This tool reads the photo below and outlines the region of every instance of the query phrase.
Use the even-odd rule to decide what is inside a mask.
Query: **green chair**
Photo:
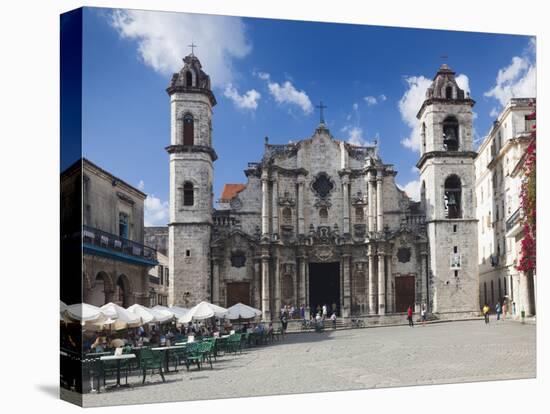
[[[200,371],[201,367],[202,358],[203,360],[201,349],[202,344],[197,342],[191,342],[193,343],[188,343],[185,349],[185,362],[188,372],[192,363],[196,364]]]
[[[242,353],[241,340],[241,334],[232,334],[227,340],[226,347],[227,345],[227,351],[236,354],[237,352],[238,351]]]
[[[153,375],[156,368],[161,376],[163,383],[165,380],[163,373],[163,356],[161,352],[155,352],[148,348],[141,348],[139,355],[140,368],[143,374],[143,378],[142,383],[145,383],[146,376],[147,370],[151,370],[151,375]]]
[[[214,343],[210,341],[203,341],[200,345],[199,352],[201,353],[202,359],[202,363],[207,362],[205,361],[209,362],[211,369],[213,369],[212,359],[213,347]]]

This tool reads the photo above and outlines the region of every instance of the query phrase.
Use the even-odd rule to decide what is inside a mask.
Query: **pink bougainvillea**
[[[522,221],[523,229],[523,238],[521,242],[521,249],[518,263],[517,270],[528,273],[536,270],[536,125],[533,125],[533,130],[531,134],[531,140],[527,148],[526,159],[524,165],[524,178],[522,182],[520,195],[521,199],[521,207],[524,213]],[[526,119],[536,120],[536,112],[534,112]]]

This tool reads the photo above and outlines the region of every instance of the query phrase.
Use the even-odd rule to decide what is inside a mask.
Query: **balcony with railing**
[[[106,257],[141,265],[153,266],[158,264],[156,250],[150,247],[127,239],[111,233],[87,226],[83,226],[82,240],[83,242],[84,253]]]
[[[521,229],[521,226],[522,212],[521,208],[518,208],[506,221],[506,236],[508,237],[512,237],[518,234]]]

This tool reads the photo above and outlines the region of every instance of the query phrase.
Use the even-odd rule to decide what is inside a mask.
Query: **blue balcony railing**
[[[158,264],[156,250],[150,247],[98,229],[87,226],[83,226],[83,246],[91,253],[95,253],[104,256],[109,256],[128,261],[136,262],[147,265],[154,265]]]

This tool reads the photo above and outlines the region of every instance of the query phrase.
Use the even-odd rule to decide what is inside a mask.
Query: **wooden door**
[[[395,294],[396,312],[406,312],[409,306],[412,306],[414,310],[415,298],[415,275],[410,275],[408,276],[400,276],[395,278]]]
[[[233,282],[227,284],[227,295],[226,306],[228,307],[233,305],[239,302],[250,306],[250,286],[249,282]]]

